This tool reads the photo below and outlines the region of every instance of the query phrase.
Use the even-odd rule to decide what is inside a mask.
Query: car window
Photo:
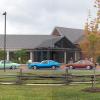
[[[54,63],[54,61],[50,60],[49,63]]]
[[[74,63],[77,64],[91,64],[93,63],[87,60],[81,60],[79,61]]]
[[[6,61],[6,63],[11,63],[11,61]]]
[[[84,64],[84,62],[85,61],[81,60],[75,63],[76,64]]]
[[[41,63],[43,64],[47,64],[49,62],[47,61],[42,61]]]
[[[74,63],[76,64],[80,64],[82,62],[80,61],[76,62]]]
[[[11,63],[13,62],[9,61],[5,60],[5,63]],[[4,63],[4,60],[2,60],[1,63]]]
[[[83,61],[82,60],[82,64],[85,64],[87,62]]]
[[[4,63],[4,61],[1,61],[1,63]]]
[[[2,60],[1,63],[4,63],[4,60]],[[6,61],[5,62],[6,64]]]

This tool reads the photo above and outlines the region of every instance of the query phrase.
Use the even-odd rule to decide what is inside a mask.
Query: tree
[[[4,60],[4,50],[0,50],[0,60]]]
[[[90,33],[92,34],[88,34],[87,37],[87,38],[89,42],[89,49],[90,53],[89,51],[89,56],[94,58],[95,61],[96,59],[96,52],[97,44],[99,43],[100,37],[100,36],[96,35],[98,34]]]
[[[100,54],[99,50],[100,52],[100,48],[98,48],[100,43],[100,32],[99,28],[100,20],[100,0],[95,0],[95,5],[93,6],[97,9],[96,16],[96,17],[92,19],[90,15],[90,11],[89,13],[89,17],[88,15],[87,22],[85,24],[85,30],[84,28],[85,38],[86,36],[85,42],[84,40],[81,44],[80,42],[80,45],[82,49],[85,53],[85,56],[87,53],[88,57],[93,57],[94,58],[94,62],[95,60],[96,62],[97,54]]]
[[[27,59],[27,57],[28,55],[26,50],[22,49],[23,50],[19,50],[15,52],[14,51],[15,56],[17,59],[19,63],[26,63]]]
[[[100,32],[99,28],[100,20],[100,0],[95,0],[95,5],[93,6],[97,8],[96,17],[94,19],[90,19],[90,15],[89,13],[89,18],[88,18],[86,23],[85,26],[85,31],[84,29],[86,36],[87,40],[89,43],[89,52],[90,50],[89,56],[91,56],[95,59],[93,60],[96,60],[96,55],[95,54],[97,49],[95,48],[98,48],[97,45],[100,44]],[[92,88],[95,88],[96,81],[95,83],[96,79],[95,72],[95,67],[94,69],[94,78],[93,76],[94,80],[93,78],[93,84]]]

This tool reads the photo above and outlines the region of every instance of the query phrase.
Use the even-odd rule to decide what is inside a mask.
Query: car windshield
[[[9,61],[5,60],[5,63],[11,63],[13,62]],[[1,63],[4,63],[4,60],[2,60]]]
[[[6,63],[13,63],[10,61],[6,61]]]

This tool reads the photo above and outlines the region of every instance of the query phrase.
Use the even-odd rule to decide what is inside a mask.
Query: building
[[[83,30],[77,29],[73,29],[60,27],[56,27],[51,34],[52,35],[7,35],[6,42],[7,59],[8,60],[12,59],[11,58],[11,56],[10,56],[12,52],[23,49],[27,50],[28,54],[29,54],[28,59],[32,59],[32,61],[40,61],[48,59],[50,59],[58,61],[62,63],[68,63],[68,62],[72,57],[74,61],[76,61],[80,59],[82,55],[81,54],[81,50],[78,45],[78,44],[83,37],[84,37]],[[3,49],[4,45],[3,47],[3,42],[4,36],[2,35],[0,35],[0,48]]]

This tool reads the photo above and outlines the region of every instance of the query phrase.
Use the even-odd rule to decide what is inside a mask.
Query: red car
[[[63,69],[65,67],[67,67],[71,69],[80,68],[78,69],[82,68],[89,69],[93,69],[95,66],[93,63],[87,60],[80,60],[80,61],[73,63],[66,64],[62,65]]]

